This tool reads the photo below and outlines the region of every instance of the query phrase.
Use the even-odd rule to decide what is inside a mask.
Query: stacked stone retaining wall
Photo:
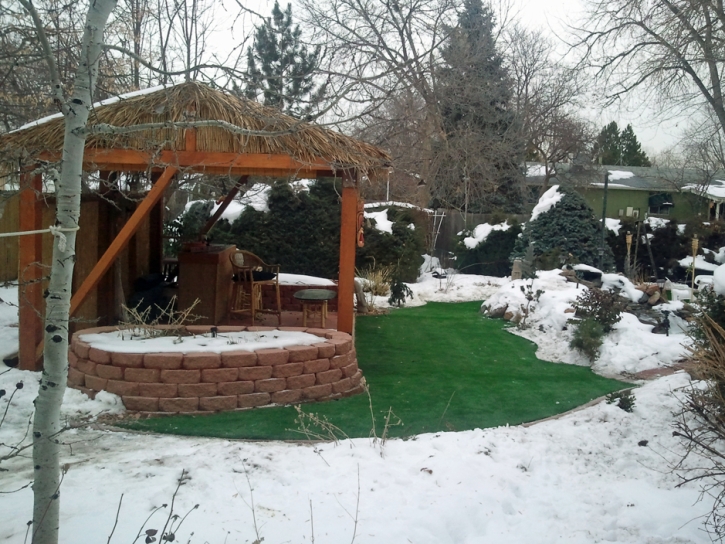
[[[87,329],[73,335],[69,352],[69,386],[83,391],[92,396],[99,391],[107,391],[120,396],[127,410],[146,413],[201,413],[245,409],[271,404],[292,404],[308,401],[319,401],[354,395],[363,391],[362,374],[358,367],[355,349],[350,334],[331,330],[299,327],[247,327],[219,326],[219,333],[245,331],[257,332],[274,330],[304,332],[321,337],[319,343],[253,351],[229,351],[221,353],[117,353],[94,348],[79,339],[80,335],[115,331],[115,326]],[[190,326],[186,328],[190,334],[209,333],[209,326]]]

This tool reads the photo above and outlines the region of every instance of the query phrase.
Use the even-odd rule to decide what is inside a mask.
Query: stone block
[[[160,375],[160,381],[163,383],[175,383],[179,384],[200,383],[200,370],[161,370]]]
[[[343,377],[343,372],[339,369],[333,369],[323,372],[317,373],[316,375],[317,377],[316,382],[318,385],[323,384],[329,384],[335,382],[339,380]]]
[[[317,359],[305,362],[304,365],[304,369],[303,373],[308,374],[312,374],[329,370],[330,366],[330,360],[326,358],[322,359]]]
[[[238,370],[238,380],[243,381],[253,381],[263,379],[271,378],[273,370],[272,366],[258,366],[254,367],[240,367]]]
[[[352,377],[358,370],[357,360],[349,365],[346,366],[342,368],[343,373],[344,377]]]
[[[332,393],[332,386],[328,383],[329,384],[316,385],[308,387],[302,390],[303,398],[306,399],[317,399],[328,396]]]
[[[304,363],[300,362],[294,363],[289,363],[281,365],[277,365],[273,367],[273,372],[272,376],[275,378],[285,378],[302,374],[304,367]]]
[[[272,348],[274,349],[264,349],[256,351],[257,357],[257,362],[258,366],[265,366],[285,364],[288,362],[289,352],[284,349]]]
[[[350,364],[351,360],[350,352],[342,355],[336,355],[330,359],[330,369],[336,369],[341,368]]]
[[[99,377],[108,379],[117,380],[123,380],[123,368],[110,365],[100,364],[96,364],[96,373]]]
[[[321,343],[315,344],[313,346],[318,348],[318,358],[329,358],[335,355],[335,345],[325,342]]]
[[[109,352],[95,348],[91,347],[88,353],[88,358],[92,361],[101,364],[111,364],[111,356]]]
[[[186,384],[180,383],[178,386],[178,391],[177,395],[180,397],[212,397],[218,395],[217,383],[202,383]]]
[[[284,390],[286,387],[286,380],[283,378],[272,378],[268,379],[260,380],[255,381],[255,392],[265,392],[267,393]]]
[[[159,405],[159,410],[163,412],[194,412],[198,410],[199,406],[199,398],[189,397],[187,398],[168,398],[158,399]]]
[[[314,328],[309,328],[304,332],[320,337],[324,339],[329,332],[330,334],[330,329]]]
[[[132,411],[138,411],[155,412],[159,411],[159,398],[150,397],[126,396],[122,398],[123,403],[127,410]]]
[[[275,327],[263,326],[249,326],[248,328],[247,326],[247,331],[252,332],[267,332],[272,331],[277,329]]]
[[[89,359],[89,352],[91,348],[90,345],[74,338],[73,350],[79,358],[84,359]]]
[[[228,333],[245,331],[248,328],[245,326],[234,325],[222,326],[221,325],[217,327],[220,334],[221,333]]]
[[[203,397],[199,399],[199,410],[220,411],[236,410],[238,400],[236,395],[230,396]]]
[[[112,365],[122,367],[140,368],[143,367],[143,362],[144,354],[140,353],[115,353],[111,353],[111,361]]]
[[[133,368],[126,368],[124,372],[125,380],[133,382],[155,383],[160,381],[160,371],[157,369]]]
[[[151,369],[172,370],[181,369],[184,357],[183,353],[150,353],[144,355],[143,367]]]
[[[305,332],[307,331],[307,327],[279,327],[280,332],[281,331],[294,332]],[[290,302],[295,299],[288,299],[288,302]],[[286,309],[286,305],[284,305],[285,307]]]
[[[344,392],[342,396],[347,397],[348,397],[363,393],[365,389],[364,389],[363,385],[359,384],[358,385]]]
[[[184,327],[188,333],[194,335],[198,335],[211,334],[211,329],[214,325],[188,325]]]
[[[109,379],[105,388],[106,391],[120,396],[140,396],[139,384],[134,382],[125,382],[127,381]]]
[[[86,359],[80,359],[79,357],[76,367],[79,371],[87,375],[93,376],[97,376],[96,369],[97,363],[91,361]]]
[[[240,395],[254,392],[254,381],[236,381],[234,382],[225,382],[217,384],[218,394],[223,396],[232,395]]]
[[[247,351],[231,351],[221,353],[221,361],[223,367],[237,368],[238,367],[249,367],[257,365],[257,357],[256,353]]]
[[[303,389],[310,386],[315,385],[316,381],[316,374],[304,374],[299,376],[291,377],[287,378],[287,389]]]
[[[295,362],[301,362],[319,358],[318,357],[318,348],[314,346],[290,346],[285,348],[289,353],[289,357],[288,362],[292,363]]]
[[[332,383],[332,387],[333,393],[342,393],[347,391],[352,388],[352,383],[350,378],[344,378],[334,383]]]
[[[235,382],[238,378],[238,368],[215,368],[213,369],[203,369],[201,372],[201,382]]]
[[[75,368],[77,364],[78,360],[77,356],[73,351],[69,349],[68,353],[68,357],[69,367],[71,368]]]
[[[328,340],[328,343],[335,345],[335,351],[336,355],[342,355],[348,353],[352,348],[352,340],[349,336],[346,338],[332,338]]]
[[[302,390],[281,390],[283,391],[278,391],[271,394],[271,402],[277,404],[288,404],[295,403],[300,401],[302,397]]]
[[[81,387],[85,386],[85,374],[76,369],[71,367],[68,371],[68,384],[72,386],[81,386]]]
[[[86,375],[85,378],[85,386],[95,391],[99,391],[104,390],[108,380],[103,378],[100,378],[96,376]]]
[[[215,353],[187,353],[184,357],[182,364],[183,369],[218,369],[221,365],[221,359],[219,354]]]
[[[178,395],[178,384],[146,383],[138,383],[139,392],[139,396],[144,397],[173,398]]]
[[[360,384],[362,380],[362,373],[359,369],[351,378],[352,386],[356,386]]]
[[[247,408],[265,405],[270,403],[271,398],[269,393],[259,392],[261,393],[255,393],[240,395],[237,397],[238,401],[237,404],[238,408]]]

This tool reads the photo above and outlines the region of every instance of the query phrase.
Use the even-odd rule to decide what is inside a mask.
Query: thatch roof
[[[107,125],[115,127],[132,127],[149,123],[183,123],[205,121],[220,122],[251,131],[271,134],[241,134],[233,132],[229,126],[209,126],[197,128],[196,150],[200,152],[221,152],[239,154],[284,154],[304,163],[322,160],[334,168],[355,167],[368,172],[390,164],[390,157],[386,152],[374,146],[317,125],[301,122],[273,108],[194,82],[187,82],[168,87],[134,93],[101,103],[92,110],[88,126]],[[43,119],[12,132],[0,135],[0,161],[6,162],[19,159],[37,157],[43,153],[58,154],[62,150],[64,134],[64,118],[59,115]],[[155,128],[118,134],[90,134],[87,139],[86,148],[184,151],[185,147],[184,127],[174,126],[169,128]]]

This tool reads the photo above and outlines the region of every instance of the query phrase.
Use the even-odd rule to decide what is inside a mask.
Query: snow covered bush
[[[504,277],[511,274],[511,262],[509,258],[515,243],[522,229],[514,218],[497,223],[486,223],[478,225],[473,231],[465,231],[460,234],[455,248],[456,266],[461,273]]]
[[[516,241],[511,259],[524,257],[528,245],[532,242],[536,258],[557,248],[566,254],[570,254],[580,262],[592,265],[598,265],[601,239],[600,222],[595,219],[593,211],[582,197],[572,189],[554,184],[542,197],[532,213],[532,218],[524,227],[522,234]],[[604,269],[609,270],[615,266],[612,252],[608,245],[604,247]]]

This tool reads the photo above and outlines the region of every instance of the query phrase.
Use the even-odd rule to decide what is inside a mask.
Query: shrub
[[[598,357],[600,348],[603,342],[604,330],[601,324],[592,318],[586,318],[578,323],[575,328],[573,337],[570,343],[570,347],[579,351],[593,361]]]
[[[631,390],[626,390],[622,391],[610,393],[606,397],[606,404],[615,404],[625,412],[632,413],[634,408],[636,399]]]
[[[695,319],[690,326],[688,333],[693,339],[697,347],[707,350],[711,347],[709,342],[708,327],[704,326],[711,321],[716,325],[725,329],[725,297],[716,294],[713,289],[706,288],[698,290],[696,295],[697,309]]]
[[[390,296],[387,302],[391,305],[397,305],[398,307],[405,304],[406,298],[413,298],[413,293],[409,287],[400,279],[397,278],[393,280],[390,286]]]
[[[591,318],[601,325],[604,333],[609,333],[612,329],[613,325],[621,320],[621,314],[627,304],[616,293],[595,288],[592,288],[585,291],[579,296],[574,304],[576,311],[576,317]]]
[[[599,265],[599,250],[601,242],[601,232],[600,221],[594,218],[594,213],[584,199],[572,189],[559,186],[558,191],[564,194],[561,200],[552,208],[526,224],[521,237],[517,238],[511,258],[522,258],[529,244],[533,242],[536,257],[554,249],[558,248],[566,254],[570,254],[580,262],[592,265]],[[605,243],[604,252],[604,269],[608,270],[614,268],[614,261],[611,249]]]
[[[509,258],[519,234],[521,233],[521,228],[515,220],[509,220],[510,227],[506,230],[493,230],[486,239],[476,247],[472,249],[466,247],[462,240],[469,234],[461,234],[455,248],[456,262],[456,268],[462,273],[504,277],[511,274],[511,262]]]

